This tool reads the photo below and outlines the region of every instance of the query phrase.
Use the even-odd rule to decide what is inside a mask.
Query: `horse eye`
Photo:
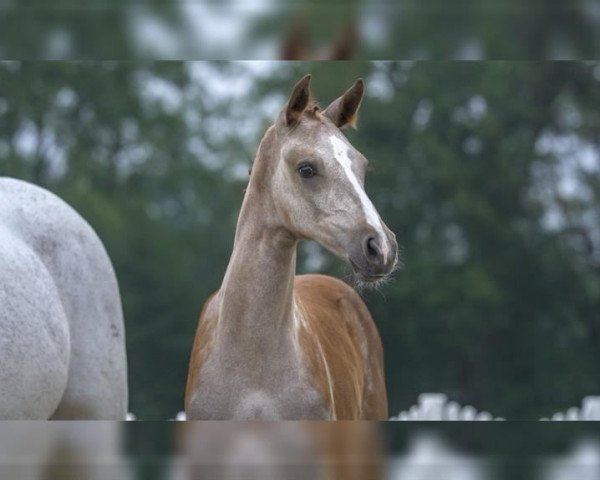
[[[307,163],[303,163],[298,167],[298,171],[301,177],[306,178],[310,178],[316,175],[316,168],[312,166],[313,165]]]

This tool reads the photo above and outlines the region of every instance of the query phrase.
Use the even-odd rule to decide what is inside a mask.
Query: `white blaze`
[[[384,263],[387,259],[388,251],[388,246],[387,239],[384,232],[381,220],[376,210],[371,201],[365,192],[352,169],[352,163],[348,153],[348,145],[342,139],[332,135],[329,140],[333,148],[334,157],[341,166],[348,179],[355,190],[359,199],[368,224],[376,230],[381,238],[382,252]]]

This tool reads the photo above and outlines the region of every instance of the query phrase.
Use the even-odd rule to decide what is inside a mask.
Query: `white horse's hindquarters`
[[[63,399],[53,419],[115,419],[124,420],[127,412],[128,400],[125,343],[125,336],[119,291],[113,269],[101,243],[94,234],[69,246],[57,259],[64,274],[57,281],[59,289],[69,290],[65,310],[70,323],[71,341],[71,355],[68,385]]]
[[[96,233],[78,213],[54,194],[32,184],[9,178],[0,178],[0,244],[9,236],[31,249],[40,261],[37,269],[45,271],[43,285],[53,285],[58,293],[57,303],[61,305],[65,319],[62,323],[67,327],[69,343],[67,364],[69,369],[66,388],[56,410],[49,413],[47,418],[62,419],[102,419],[123,420],[126,414],[128,399],[125,335],[120,297],[116,277],[109,258]],[[21,303],[15,303],[14,322],[30,322],[26,313],[30,301],[37,293],[30,291],[31,279],[25,278],[19,283],[29,294],[18,297]],[[4,308],[0,302],[0,336],[5,326],[2,314]],[[32,385],[32,395],[46,395],[38,390]],[[0,278],[0,291],[5,288],[4,279]],[[39,348],[49,351],[48,346],[40,344]],[[11,253],[11,245],[7,245],[7,253]],[[12,276],[5,281],[10,285]],[[46,317],[51,325],[53,319]]]
[[[54,412],[63,396],[67,383],[70,348],[68,324],[54,282],[43,264],[31,250],[0,226],[0,419],[46,419]]]

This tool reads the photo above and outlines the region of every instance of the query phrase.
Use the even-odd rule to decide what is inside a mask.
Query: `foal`
[[[286,106],[262,139],[254,163],[238,221],[232,255],[220,289],[207,300],[202,311],[190,360],[185,399],[187,419],[281,419],[384,420],[388,415],[381,341],[375,325],[363,301],[352,288],[336,278],[319,275],[295,276],[297,243],[302,239],[313,239],[350,264],[362,281],[375,282],[388,276],[397,263],[397,245],[393,233],[385,226],[363,188],[367,160],[350,144],[339,129],[353,124],[364,92],[364,82],[360,80],[322,112],[310,100],[310,75],[306,75],[295,87]]]

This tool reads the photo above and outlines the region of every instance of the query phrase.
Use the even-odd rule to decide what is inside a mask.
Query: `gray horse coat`
[[[114,271],[103,245],[89,224],[61,199],[41,188],[19,180],[0,177],[0,419],[125,419],[128,399],[126,356],[123,317],[118,287]]]

